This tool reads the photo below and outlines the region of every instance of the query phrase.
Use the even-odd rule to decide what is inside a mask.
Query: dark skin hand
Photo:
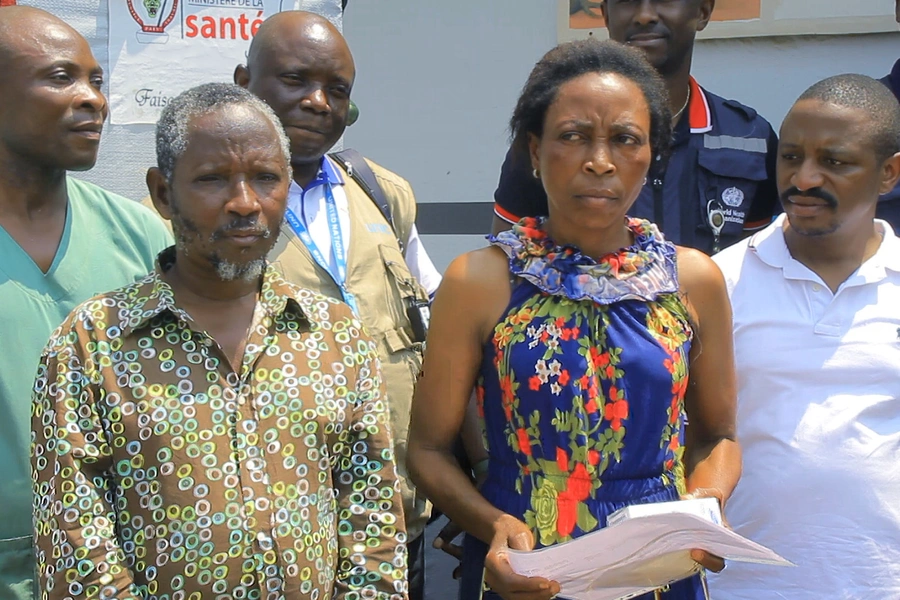
[[[463,549],[461,545],[452,542],[463,533],[462,529],[451,520],[439,533],[434,542],[433,547],[440,550],[461,561],[463,557]],[[702,550],[692,550],[690,555],[693,560],[710,571],[719,572],[725,568],[725,562],[722,558]],[[695,492],[683,495],[680,499],[684,500],[714,497],[721,502],[720,494],[715,490],[695,490]],[[461,566],[456,566],[452,573],[453,579],[459,579],[461,575]],[[730,527],[723,518],[724,526]],[[476,486],[480,485],[481,481],[476,481]]]
[[[453,521],[449,521],[440,531],[433,542],[433,547],[461,561],[464,553],[462,545],[453,542],[464,533],[462,528]],[[725,566],[725,562],[722,558],[701,550],[693,550],[690,557],[705,568],[714,572],[720,572]],[[720,490],[696,489],[692,492],[684,495],[680,498],[686,500],[713,497],[719,501],[721,507],[723,500]],[[475,479],[475,485],[478,490],[486,477],[486,472]],[[461,566],[456,566],[452,572],[453,579],[459,579],[461,575]],[[723,523],[730,528],[727,521],[723,516]],[[474,400],[470,404],[470,412],[474,405]],[[480,453],[484,454],[484,449],[481,445]]]

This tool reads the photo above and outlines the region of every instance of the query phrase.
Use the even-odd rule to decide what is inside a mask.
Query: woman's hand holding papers
[[[717,573],[721,571],[725,568],[725,563],[724,559],[700,549],[691,550],[691,558],[703,567],[709,570]],[[716,498],[719,502],[720,506],[723,510],[722,519],[723,526],[730,528],[724,516],[723,495],[721,491],[717,489],[705,488],[698,488],[692,492],[681,496],[682,500],[706,498]]]
[[[510,566],[507,550],[511,549],[528,551],[534,548],[534,536],[525,523],[509,515],[503,515],[494,524],[494,534],[485,562],[485,578],[490,587],[505,600],[550,600],[560,592],[560,584],[540,577],[526,577],[515,573]]]

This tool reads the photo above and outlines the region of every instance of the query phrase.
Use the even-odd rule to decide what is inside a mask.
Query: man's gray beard
[[[266,267],[266,263],[265,259],[257,259],[244,264],[238,264],[227,261],[220,261],[215,264],[216,271],[219,277],[224,281],[234,281],[240,279],[247,282],[254,281],[261,277]]]
[[[266,266],[266,259],[256,259],[244,264],[239,264],[221,260],[217,255],[209,256],[209,261],[213,264],[217,274],[222,281],[234,281],[240,279],[248,282],[258,279],[264,273]],[[184,257],[189,255],[189,232],[182,228],[176,235],[176,247]],[[263,236],[266,240],[272,237],[272,230],[267,230]],[[214,237],[210,237],[210,244],[214,241]]]

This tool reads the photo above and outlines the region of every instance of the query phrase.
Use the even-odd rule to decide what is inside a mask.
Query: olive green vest
[[[367,159],[389,203],[396,230],[396,234],[374,202],[357,183],[344,173],[344,190],[347,196],[350,219],[349,249],[347,259],[347,288],[356,298],[362,323],[377,342],[382,366],[382,375],[387,389],[398,474],[400,479],[408,537],[411,541],[423,532],[431,511],[430,503],[417,494],[407,475],[406,463],[409,422],[415,382],[421,368],[423,345],[413,341],[414,337],[406,311],[405,296],[428,300],[427,293],[411,274],[397,240],[407,241],[416,217],[416,203],[411,187],[406,180]],[[341,291],[329,274],[316,263],[303,243],[286,222],[269,258],[289,282],[342,301]],[[152,202],[148,196],[141,202],[152,208]]]
[[[411,187],[404,179],[368,160],[388,200],[397,230],[396,235],[379,209],[358,184],[345,174],[344,180],[350,218],[349,249],[347,259],[347,289],[356,297],[362,322],[378,344],[383,376],[387,389],[398,473],[400,477],[408,536],[411,541],[422,533],[430,513],[430,505],[417,494],[407,475],[406,463],[409,422],[415,382],[421,367],[423,347],[415,342],[406,310],[405,296],[427,300],[427,294],[410,272],[398,243],[397,236],[405,242],[415,221],[416,206]],[[343,299],[340,290],[328,273],[317,264],[303,243],[285,222],[282,233],[269,257],[271,262],[280,268],[287,281],[337,299]]]

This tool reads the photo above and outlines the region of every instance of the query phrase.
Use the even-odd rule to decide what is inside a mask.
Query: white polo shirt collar
[[[753,235],[749,243],[749,249],[764,263],[774,268],[782,268],[785,279],[791,279],[821,282],[820,277],[792,256],[785,242],[783,228],[786,215],[781,213],[775,220],[772,225]],[[886,277],[886,270],[900,272],[900,241],[889,224],[883,220],[875,219],[876,226],[884,233],[882,241],[876,254],[862,264],[858,270],[842,284],[842,288],[880,281]]]

